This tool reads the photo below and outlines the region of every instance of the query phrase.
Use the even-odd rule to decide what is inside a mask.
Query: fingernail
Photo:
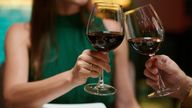
[[[111,72],[111,65],[107,71],[108,73]]]
[[[111,65],[109,71],[110,73],[111,71]]]
[[[153,69],[155,70],[151,72],[153,72],[153,74],[157,74],[158,73],[158,69]]]
[[[151,62],[149,63],[148,64],[149,69],[151,66],[152,68],[152,63]]]

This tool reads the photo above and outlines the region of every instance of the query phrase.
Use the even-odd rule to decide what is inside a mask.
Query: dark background
[[[153,5],[157,12],[160,18],[161,19],[165,29],[165,40],[160,48],[160,51],[156,54],[163,54],[167,55],[175,61],[184,71],[187,75],[192,76],[192,23],[191,25],[192,19],[192,0],[133,0],[131,9],[132,8],[137,7],[145,4],[150,3]],[[145,76],[143,75],[144,65],[145,61],[149,58],[148,57],[141,55],[136,52],[131,48],[130,49],[130,57],[134,64],[136,72],[136,94],[141,105],[144,106],[160,105],[168,106],[163,108],[174,108],[178,107],[177,100],[168,98],[158,99],[149,99],[146,97],[150,90],[150,89],[145,83]],[[1,55],[5,52],[1,49],[1,45],[3,49],[3,42],[5,35],[6,30],[12,23],[16,22],[20,22],[27,21],[29,18],[30,12],[26,13],[22,9],[4,10],[0,8],[0,31],[1,37],[0,35],[1,40],[0,47],[0,54],[1,58],[0,63],[2,63],[4,55]],[[3,108],[2,103],[2,76],[1,67],[0,69],[0,108]],[[6,14],[7,15],[3,15],[2,13]],[[144,108],[146,107],[141,107]]]

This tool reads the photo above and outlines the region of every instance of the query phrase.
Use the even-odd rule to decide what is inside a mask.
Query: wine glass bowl
[[[160,44],[163,40],[164,36],[164,29],[160,20],[152,5],[150,4],[129,11],[125,13],[125,28],[126,34],[128,37],[128,41],[133,48],[140,53],[144,55],[148,55],[152,56],[153,55],[159,50]]]
[[[87,26],[87,30],[86,31],[89,41],[94,48],[98,51],[102,51],[103,53],[107,53],[112,50],[116,48],[120,45],[124,38],[124,34],[123,21],[122,14],[123,16],[122,10],[120,5],[112,3],[98,2],[96,3],[95,3],[91,13],[89,19]],[[104,83],[104,76],[103,72],[102,72],[99,77],[99,79],[98,83],[94,83],[85,85],[84,90],[89,93],[92,94],[101,96],[105,96],[112,95],[116,93],[116,88],[113,87]]]
[[[155,10],[151,4],[147,4],[147,5],[125,12],[124,16],[125,30],[128,41],[128,42],[132,48],[136,50],[138,53],[149,56],[150,57],[154,56],[155,54],[159,49],[162,42],[164,38],[164,29],[162,23]],[[170,88],[165,85],[161,77],[161,73],[159,69],[159,88],[152,93],[147,96],[152,97],[157,97],[166,96],[171,94],[178,90],[178,88]]]
[[[121,44],[122,41],[124,36],[118,32],[92,32],[94,33],[89,33],[88,35],[89,39],[92,44],[93,47],[99,51],[109,52],[109,51],[114,49]]]
[[[160,45],[162,41],[162,39],[158,37],[144,37],[142,38],[137,38],[129,39],[128,41],[131,46],[139,53],[144,55],[151,56],[155,55],[155,54],[159,49]]]

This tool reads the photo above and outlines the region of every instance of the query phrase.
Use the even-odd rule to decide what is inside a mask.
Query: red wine
[[[163,40],[159,37],[141,37],[137,38],[129,39],[128,41],[130,45],[131,46],[137,51],[142,54],[145,55],[150,55],[154,54],[159,50],[160,44],[162,41]]]
[[[120,45],[123,40],[124,36],[124,35],[118,32],[91,32],[93,33],[89,33],[88,36],[89,39],[92,44],[92,45],[96,50],[101,51],[109,51],[114,49]]]

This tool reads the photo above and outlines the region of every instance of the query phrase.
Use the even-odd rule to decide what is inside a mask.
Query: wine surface
[[[109,51],[114,49],[118,47],[121,43],[123,41],[124,35],[118,32],[91,32],[93,33],[89,33],[88,36],[89,39],[92,45],[96,50],[101,51]]]
[[[133,47],[135,50],[144,55],[152,55],[154,54],[159,50],[160,44],[162,41],[163,40],[159,37],[141,37],[137,38],[129,39],[128,41],[131,47]]]

